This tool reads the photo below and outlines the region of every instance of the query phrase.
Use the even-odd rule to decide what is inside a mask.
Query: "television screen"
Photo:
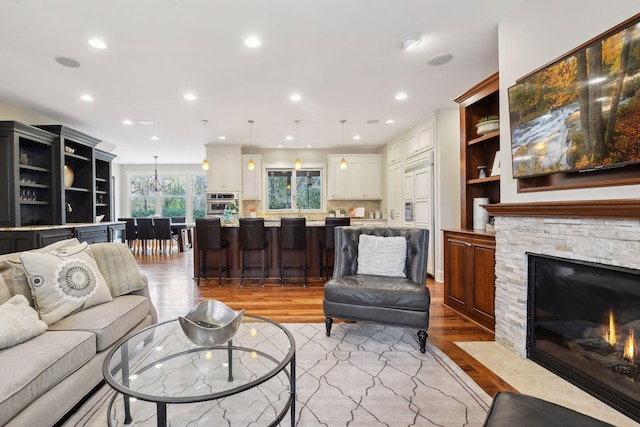
[[[513,170],[513,178],[519,178],[546,175],[561,172],[584,171],[603,168],[617,167],[640,162],[640,25],[636,18],[632,23],[610,32],[591,43],[574,51],[548,66],[520,80],[508,90]]]

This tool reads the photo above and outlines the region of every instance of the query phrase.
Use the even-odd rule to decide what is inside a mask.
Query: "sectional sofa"
[[[0,256],[0,355],[0,426],[50,426],[61,419],[103,380],[102,366],[109,349],[127,334],[157,322],[157,314],[148,292],[147,279],[138,269],[136,262],[127,246],[121,243],[82,244],[74,238],[37,250]],[[93,288],[83,297],[76,294],[89,288]]]

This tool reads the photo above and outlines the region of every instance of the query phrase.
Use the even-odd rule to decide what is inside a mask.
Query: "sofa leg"
[[[417,333],[419,341],[421,354],[426,352],[426,342],[428,334],[423,330],[421,330],[417,332]]]
[[[329,337],[331,332],[331,328],[333,323],[333,319],[330,317],[326,317],[325,320],[326,332],[326,336]]]

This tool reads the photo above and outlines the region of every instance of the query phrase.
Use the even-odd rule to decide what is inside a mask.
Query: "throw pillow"
[[[10,299],[12,295],[11,294],[10,289],[6,283],[2,275],[0,275],[0,304],[3,304]]]
[[[28,340],[44,332],[47,328],[47,324],[38,318],[38,315],[23,295],[16,295],[0,306],[0,350],[7,348]]]
[[[90,246],[92,252],[97,264],[109,287],[112,297],[116,297],[122,295],[144,288],[146,285],[139,270],[138,265],[130,249],[126,244],[113,242],[115,243],[97,243]]]
[[[49,253],[27,252],[22,254],[21,259],[26,272],[36,308],[42,320],[51,325],[70,314],[95,305],[111,301],[111,295],[108,287],[95,261],[88,250],[87,242],[74,246],[65,246]]]
[[[376,275],[398,277],[406,277],[405,270],[407,246],[406,240],[403,236],[389,237],[377,236],[362,234],[359,237],[358,252],[358,265],[357,274],[363,274]]]

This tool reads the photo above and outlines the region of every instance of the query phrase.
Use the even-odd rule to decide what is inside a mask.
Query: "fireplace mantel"
[[[484,205],[485,209],[493,216],[532,217],[577,218],[634,219],[640,219],[640,199],[615,199],[611,200],[576,201],[517,203],[503,203]]]

